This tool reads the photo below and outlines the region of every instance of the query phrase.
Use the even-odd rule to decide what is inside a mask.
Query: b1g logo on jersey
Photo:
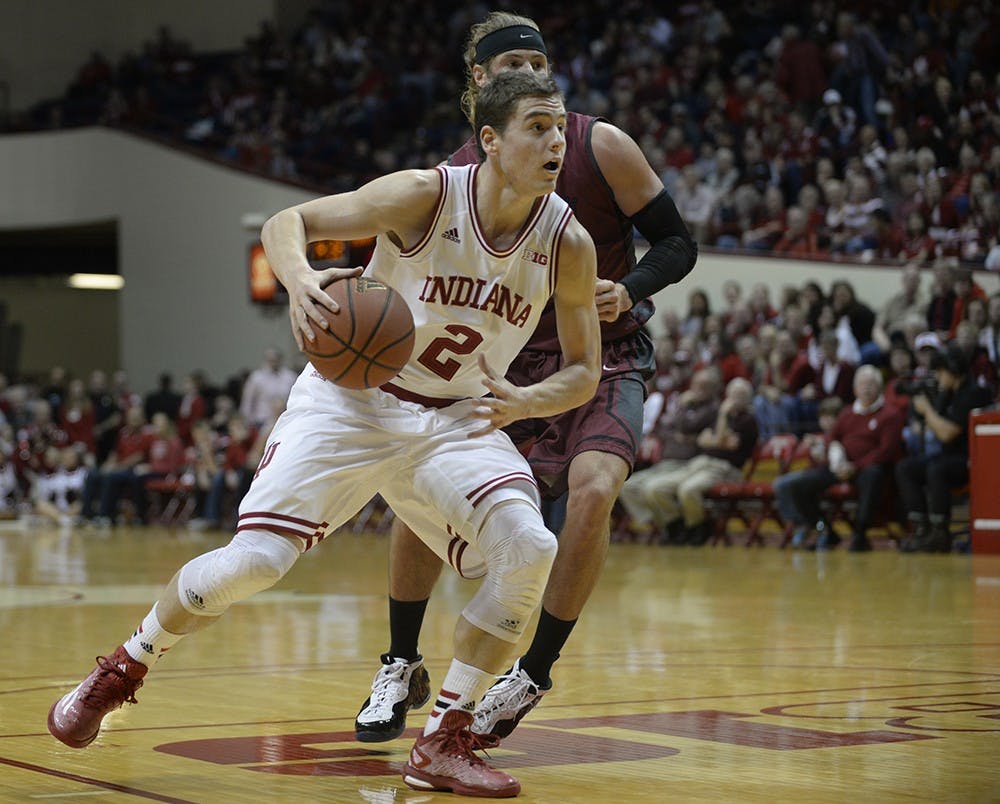
[[[521,259],[540,265],[544,266],[548,264],[549,258],[547,254],[537,252],[526,247],[522,252]]]

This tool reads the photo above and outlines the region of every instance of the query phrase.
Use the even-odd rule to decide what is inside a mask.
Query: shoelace
[[[390,686],[387,682],[394,680],[401,683],[408,664],[398,664],[384,666],[380,671],[375,681],[372,686],[372,693],[371,703],[380,705],[385,703],[390,693]]]
[[[124,703],[137,703],[134,692],[141,687],[143,683],[142,679],[132,679],[108,657],[98,656],[96,661],[101,671],[83,697],[83,704],[95,708],[102,709],[111,704],[115,707],[120,706]],[[125,695],[124,700],[120,694],[124,691]],[[111,676],[116,676],[119,680],[115,681]]]
[[[440,750],[451,755],[465,760],[471,765],[486,765],[485,760],[475,754],[475,750],[484,750],[497,747],[501,739],[491,734],[476,734],[467,728],[457,729],[439,728],[431,737],[431,741],[440,743]]]
[[[520,675],[520,671],[499,676],[497,683],[489,690],[482,703],[488,703],[489,707],[488,711],[493,711],[502,707],[504,702],[497,702],[497,697],[514,687],[517,693],[516,705],[520,706],[530,701],[539,693],[535,684],[526,680]]]

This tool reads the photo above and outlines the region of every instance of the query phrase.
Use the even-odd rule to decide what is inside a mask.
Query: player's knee
[[[546,576],[557,554],[558,546],[557,537],[545,526],[526,523],[519,527],[514,536],[515,540],[524,547],[525,562],[545,567]]]
[[[558,548],[558,543],[554,534],[546,528],[538,510],[534,505],[515,500],[499,504],[488,514],[481,531],[480,546],[487,564],[489,576],[497,588],[497,594],[515,609],[530,612],[540,599]]]
[[[510,608],[528,615],[540,601],[558,548],[556,537],[543,526],[522,524],[511,531],[509,540],[502,552],[491,565],[490,571],[497,580],[499,594]]]
[[[192,614],[207,616],[219,616],[233,604],[271,587],[286,574],[301,553],[301,548],[289,539],[262,530],[238,534],[227,546],[202,555],[187,563],[180,572],[178,584],[181,603]]]
[[[498,638],[511,642],[518,640],[541,600],[558,547],[556,537],[544,526],[539,515],[537,521],[505,522],[505,517],[498,517],[493,523],[500,530],[487,539],[489,546],[486,552],[488,571],[483,584],[463,611],[464,616],[472,623]]]
[[[613,478],[589,476],[580,483],[570,488],[568,502],[568,508],[586,521],[599,521],[609,516],[615,500],[619,492],[619,485]]]

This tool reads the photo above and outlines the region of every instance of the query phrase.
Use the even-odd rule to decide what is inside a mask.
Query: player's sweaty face
[[[519,174],[532,185],[547,185],[547,190],[551,190],[559,173],[565,148],[565,110],[561,99],[555,98],[523,98],[503,134],[504,150],[503,159],[505,170]]]

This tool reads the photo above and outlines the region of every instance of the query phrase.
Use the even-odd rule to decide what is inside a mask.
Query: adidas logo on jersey
[[[449,229],[442,233],[442,237],[456,243],[461,243],[461,240],[459,236],[457,226]]]

